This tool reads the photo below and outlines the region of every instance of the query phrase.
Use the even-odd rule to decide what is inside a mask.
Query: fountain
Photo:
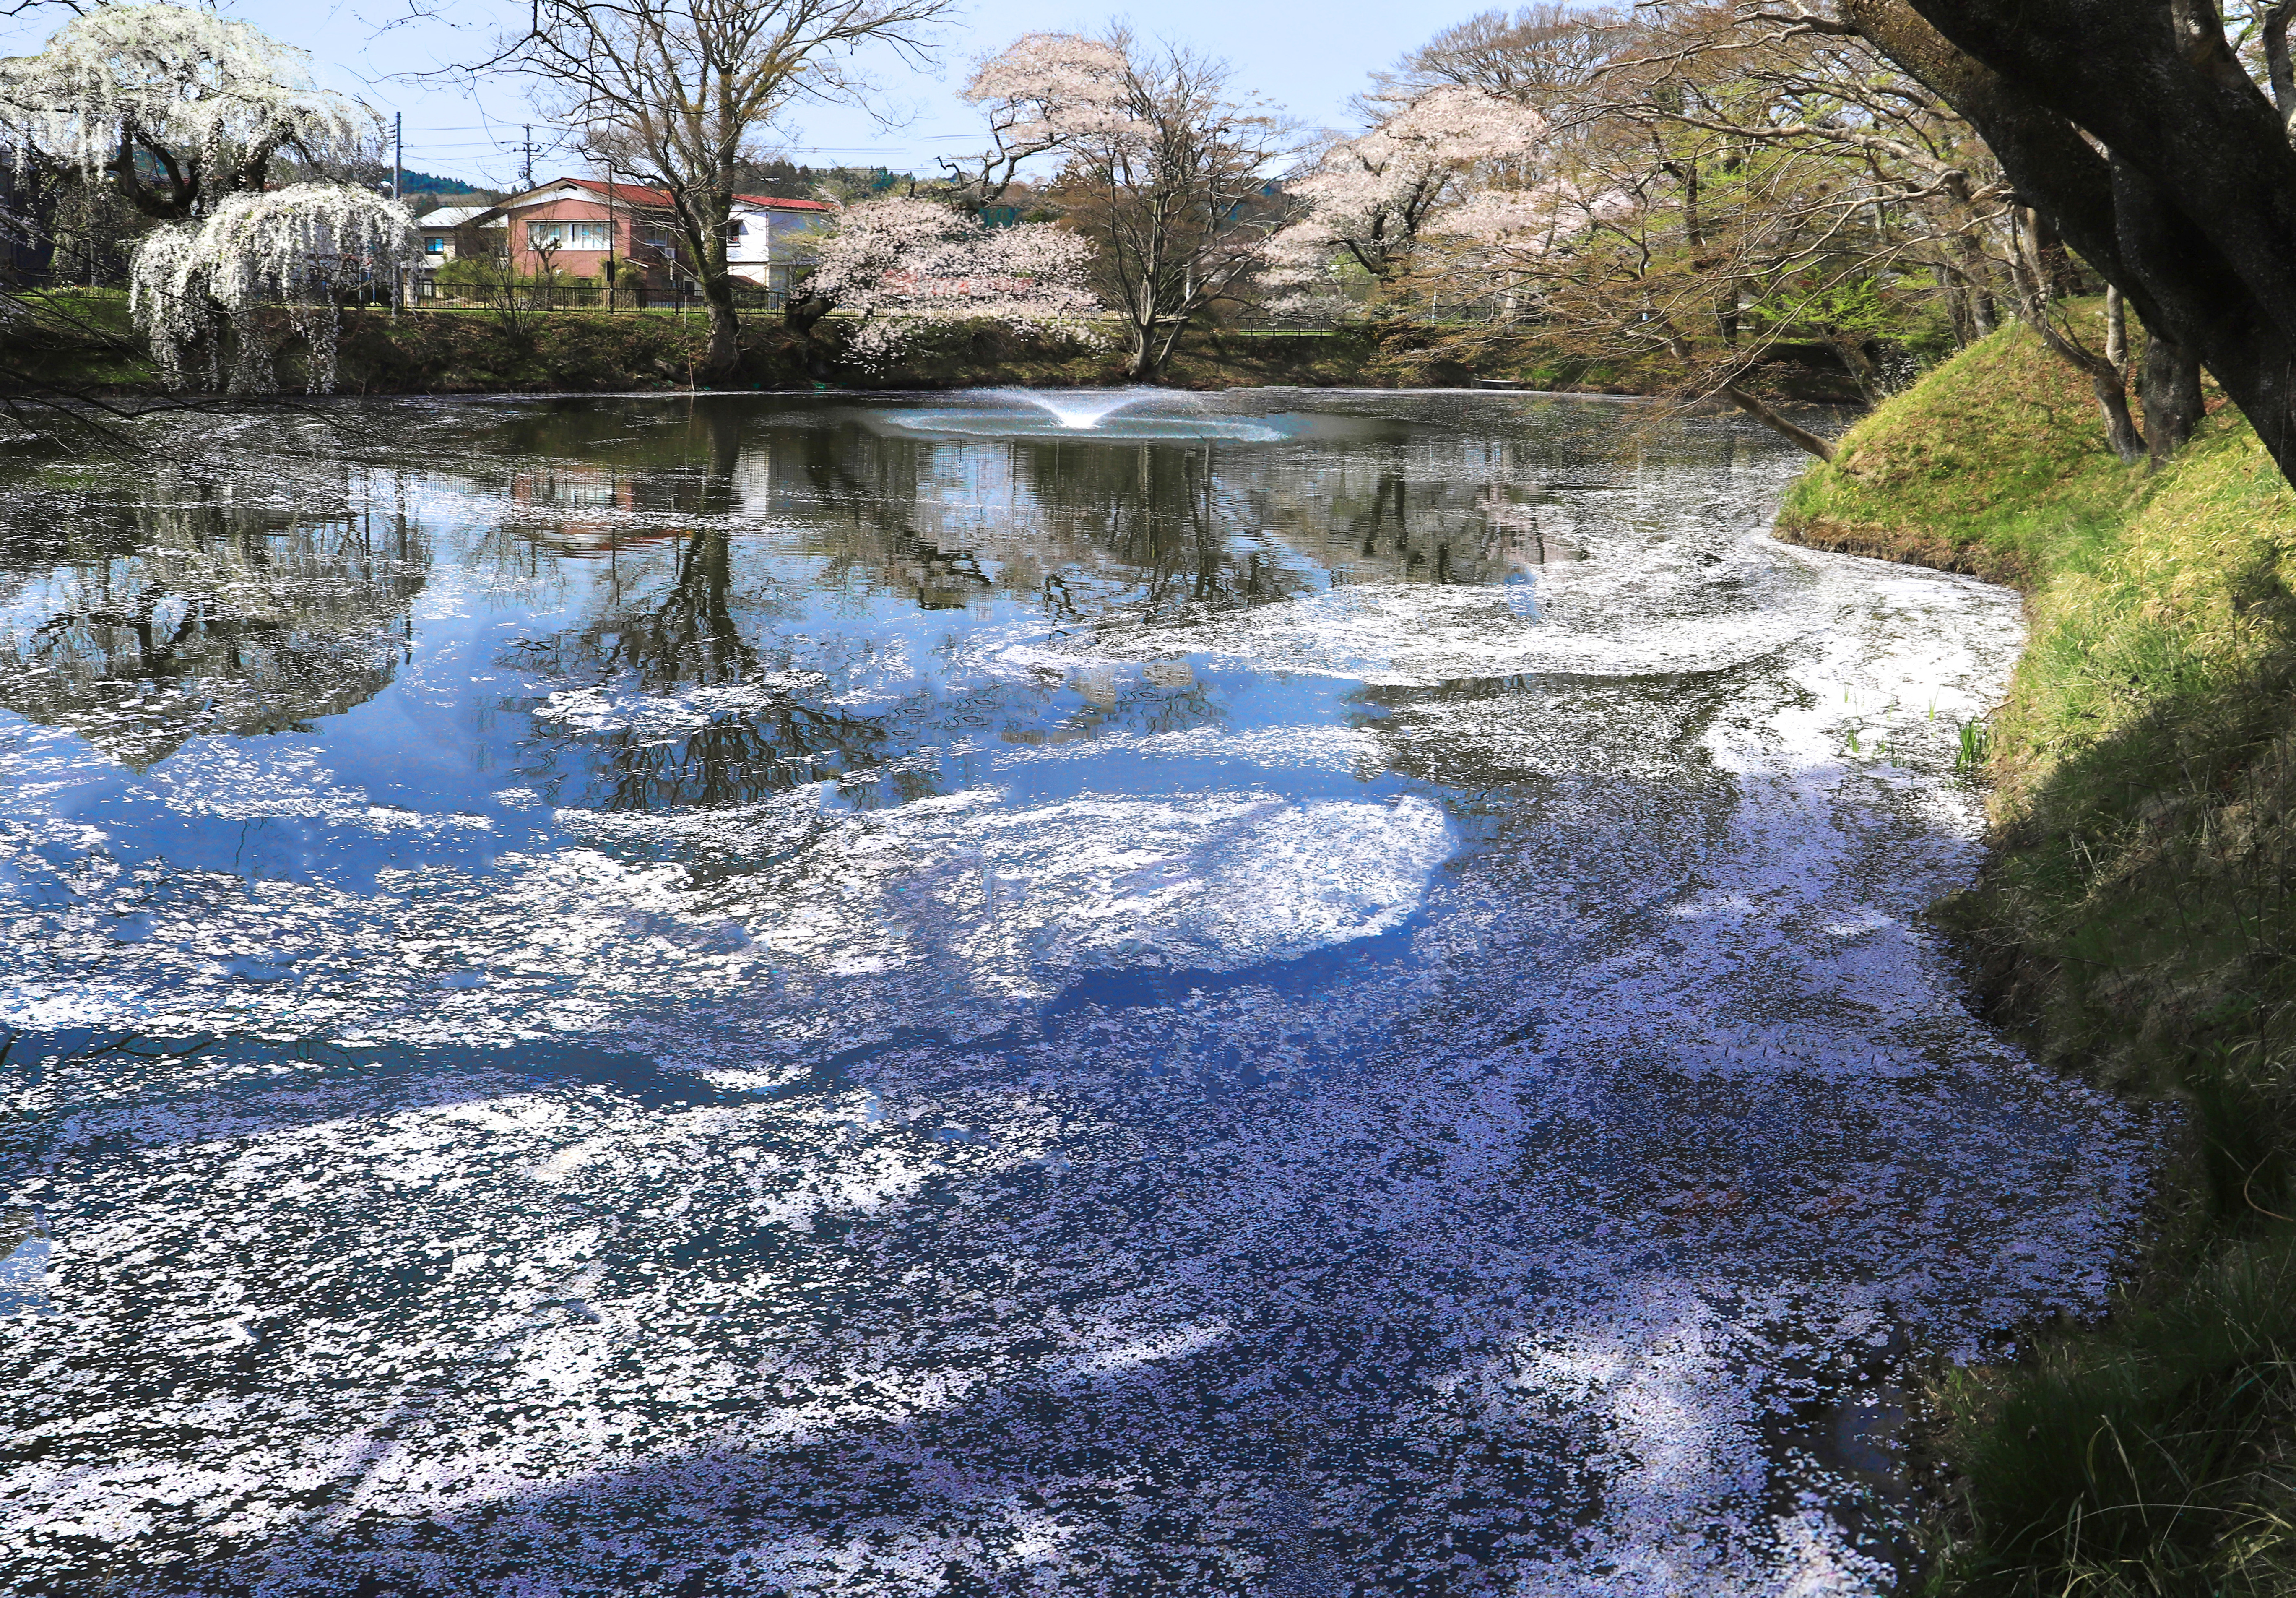
[[[1118,412],[1168,392],[1142,385],[1114,390],[1034,390],[1023,389],[999,389],[987,391],[998,397],[1016,399],[1047,412],[1065,429],[1082,430],[1095,429],[1103,419]]]
[[[1004,438],[1055,438],[1077,435],[1126,441],[1214,439],[1233,442],[1269,442],[1286,435],[1265,418],[1219,414],[1195,394],[1144,386],[1111,389],[1035,389],[1014,388],[963,390],[947,397],[947,402],[918,409],[877,412],[874,420],[900,431]],[[1152,402],[1161,402],[1155,414],[1134,414]]]

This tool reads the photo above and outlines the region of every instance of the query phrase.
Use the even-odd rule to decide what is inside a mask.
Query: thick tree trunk
[[[723,274],[709,275],[702,284],[709,318],[709,339],[698,374],[717,382],[732,378],[740,366],[739,329],[731,277]]]
[[[792,294],[783,301],[783,324],[791,331],[804,336],[810,336],[816,325],[834,309],[834,302],[826,297],[806,292]]]
[[[1976,127],[2023,201],[2047,213],[2059,233],[2106,281],[2120,288],[2149,326],[2194,354],[2242,409],[2284,474],[2296,482],[2296,162],[2283,119],[2234,60],[2220,37],[2180,36],[2170,6],[2091,0],[2035,0],[2010,8],[1991,0],[1841,0],[1845,20],[1885,54],[1941,95]]]
[[[2203,414],[2199,359],[2189,350],[2160,333],[2149,334],[2140,378],[2145,434],[2150,446],[2152,463],[2156,470],[2189,440]]]
[[[1152,325],[1135,324],[1131,331],[1131,347],[1127,362],[1126,375],[1135,382],[1152,382],[1160,370]]]

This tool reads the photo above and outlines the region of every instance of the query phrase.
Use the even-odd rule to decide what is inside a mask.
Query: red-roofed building
[[[673,275],[691,280],[692,264],[674,222],[670,198],[664,191],[621,182],[568,176],[509,197],[485,215],[484,223],[506,226],[505,245],[514,269],[522,275],[540,272],[546,264],[578,278],[597,279],[608,256],[636,262],[652,283],[667,288]],[[839,209],[828,201],[737,195],[728,226],[727,256],[731,274],[763,287],[784,291],[810,258],[809,241],[815,229]]]

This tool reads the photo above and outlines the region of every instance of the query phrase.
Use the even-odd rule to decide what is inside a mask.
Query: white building
[[[416,223],[424,266],[434,268],[463,254],[463,231],[495,208],[488,206],[454,206],[436,209],[417,218]]]
[[[770,289],[786,292],[800,272],[814,259],[812,242],[822,224],[839,209],[832,202],[738,195],[734,201],[727,239],[728,269],[733,275]]]

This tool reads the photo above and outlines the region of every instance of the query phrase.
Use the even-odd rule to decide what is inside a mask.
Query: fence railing
[[[670,287],[617,288],[610,291],[598,283],[520,284],[509,289],[489,289],[419,279],[410,303],[419,308],[483,308],[502,307],[506,295],[518,308],[539,311],[574,310],[698,309],[705,303],[693,286],[682,281]],[[748,311],[779,311],[786,306],[787,291],[736,282],[734,297],[736,309]]]

